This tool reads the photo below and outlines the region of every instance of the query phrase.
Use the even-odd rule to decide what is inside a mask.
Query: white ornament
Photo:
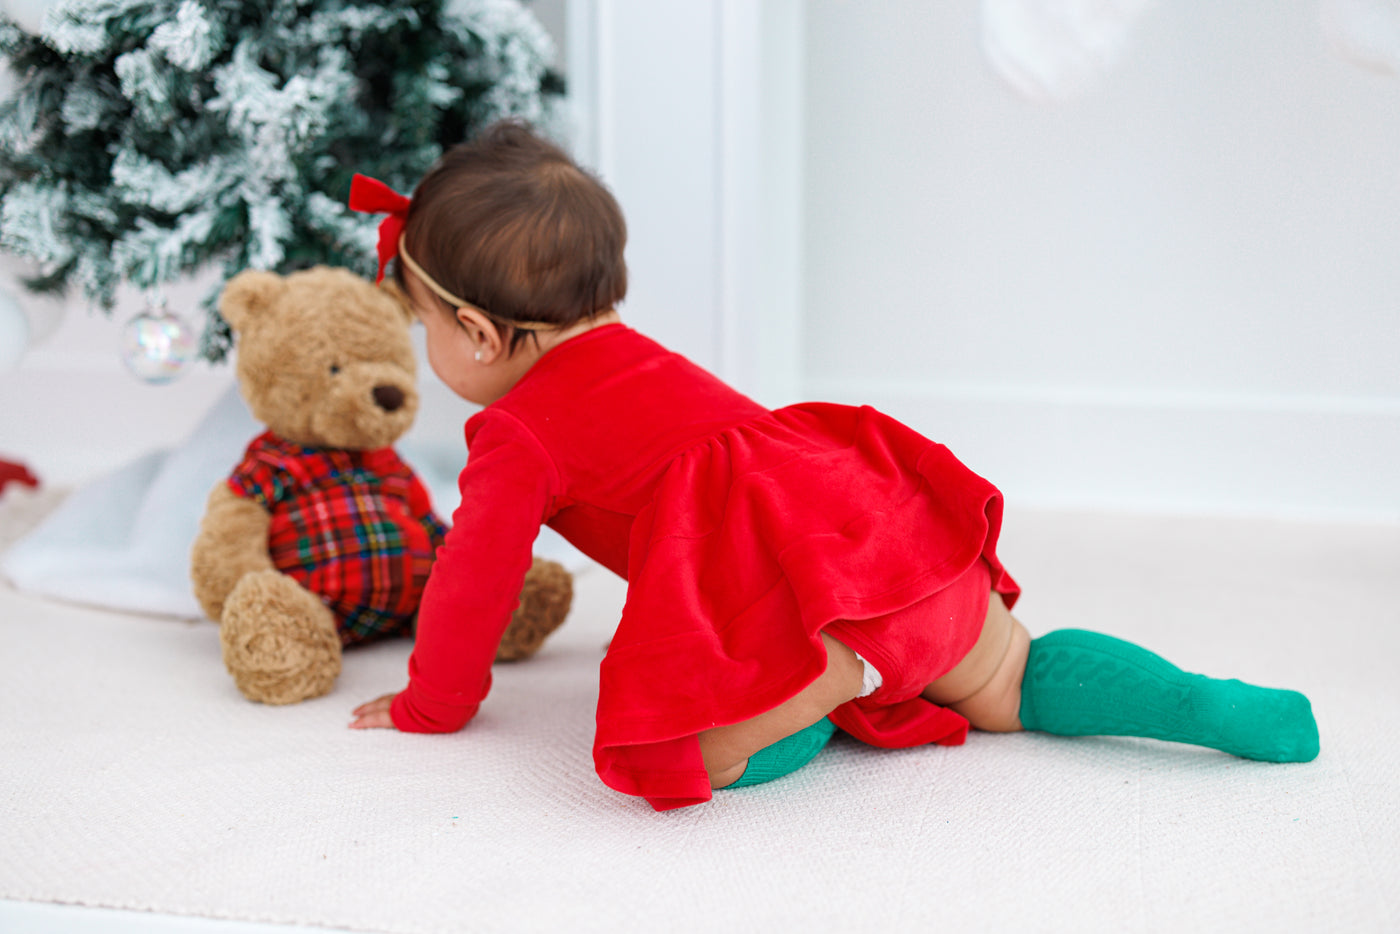
[[[23,30],[33,35],[37,35],[41,32],[45,13],[51,8],[57,5],[58,0],[0,0],[0,12],[10,19]]]
[[[168,311],[162,298],[152,298],[143,312],[130,320],[123,330],[122,359],[130,371],[140,379],[153,384],[167,383],[179,376],[196,355],[196,340],[194,331],[189,324],[180,317]]]
[[[1133,25],[1153,0],[982,0],[982,45],[987,58],[999,75],[1021,94],[1033,100],[1063,100],[1075,96],[1099,76],[1111,70],[1124,55]]]
[[[1322,0],[1321,15],[1323,32],[1332,53],[1361,67],[1384,74],[1400,75],[1400,0]]]
[[[28,321],[20,304],[9,290],[0,290],[0,373],[4,373],[16,366],[27,348],[29,341],[29,328]]]

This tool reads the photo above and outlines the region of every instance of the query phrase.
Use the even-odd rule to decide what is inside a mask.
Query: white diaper
[[[864,697],[871,694],[882,686],[883,678],[880,672],[866,659],[857,652],[855,654],[863,666],[862,684],[861,693],[856,697]]]

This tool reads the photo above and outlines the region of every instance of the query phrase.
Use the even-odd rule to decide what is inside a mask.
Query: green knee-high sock
[[[725,787],[734,788],[764,783],[791,773],[811,761],[827,744],[836,729],[829,719],[824,718],[816,723],[793,734],[755,753],[749,760],[744,772],[738,780]]]
[[[1319,751],[1318,732],[1308,699],[1297,692],[1256,687],[1236,680],[1218,680],[1184,672],[1155,654],[1125,641],[1097,633],[1062,629],[1032,641],[1023,684],[1020,717],[1024,728],[1062,735],[1106,735],[1137,736],[1206,746],[1251,759],[1280,762],[1302,762],[1314,759]]]

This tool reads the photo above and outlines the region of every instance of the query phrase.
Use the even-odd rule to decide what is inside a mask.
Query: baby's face
[[[435,296],[413,273],[405,269],[403,278],[409,303],[426,331],[426,349],[430,366],[439,379],[458,396],[475,404],[484,405],[492,401],[492,388],[485,369],[476,356],[480,346]]]

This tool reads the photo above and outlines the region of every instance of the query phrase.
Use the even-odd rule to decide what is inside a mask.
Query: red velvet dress
[[[1000,493],[935,443],[872,409],[810,403],[769,412],[686,360],[622,325],[608,325],[574,338],[545,354],[511,392],[467,421],[468,462],[460,477],[462,501],[423,595],[408,688],[393,702],[392,719],[400,730],[446,732],[464,726],[489,690],[491,662],[520,590],[541,522],[629,581],[627,604],[601,668],[594,754],[599,776],[610,786],[664,809],[699,803],[712,797],[695,734],[705,729],[749,719],[794,695],[824,671],[823,628],[873,661],[887,682],[875,695],[843,705],[831,717],[844,730],[877,746],[962,742],[967,721],[916,696],[923,685],[952,668],[975,642],[985,612],[988,585],[1014,599],[1016,588],[994,554],[1002,514]]]

